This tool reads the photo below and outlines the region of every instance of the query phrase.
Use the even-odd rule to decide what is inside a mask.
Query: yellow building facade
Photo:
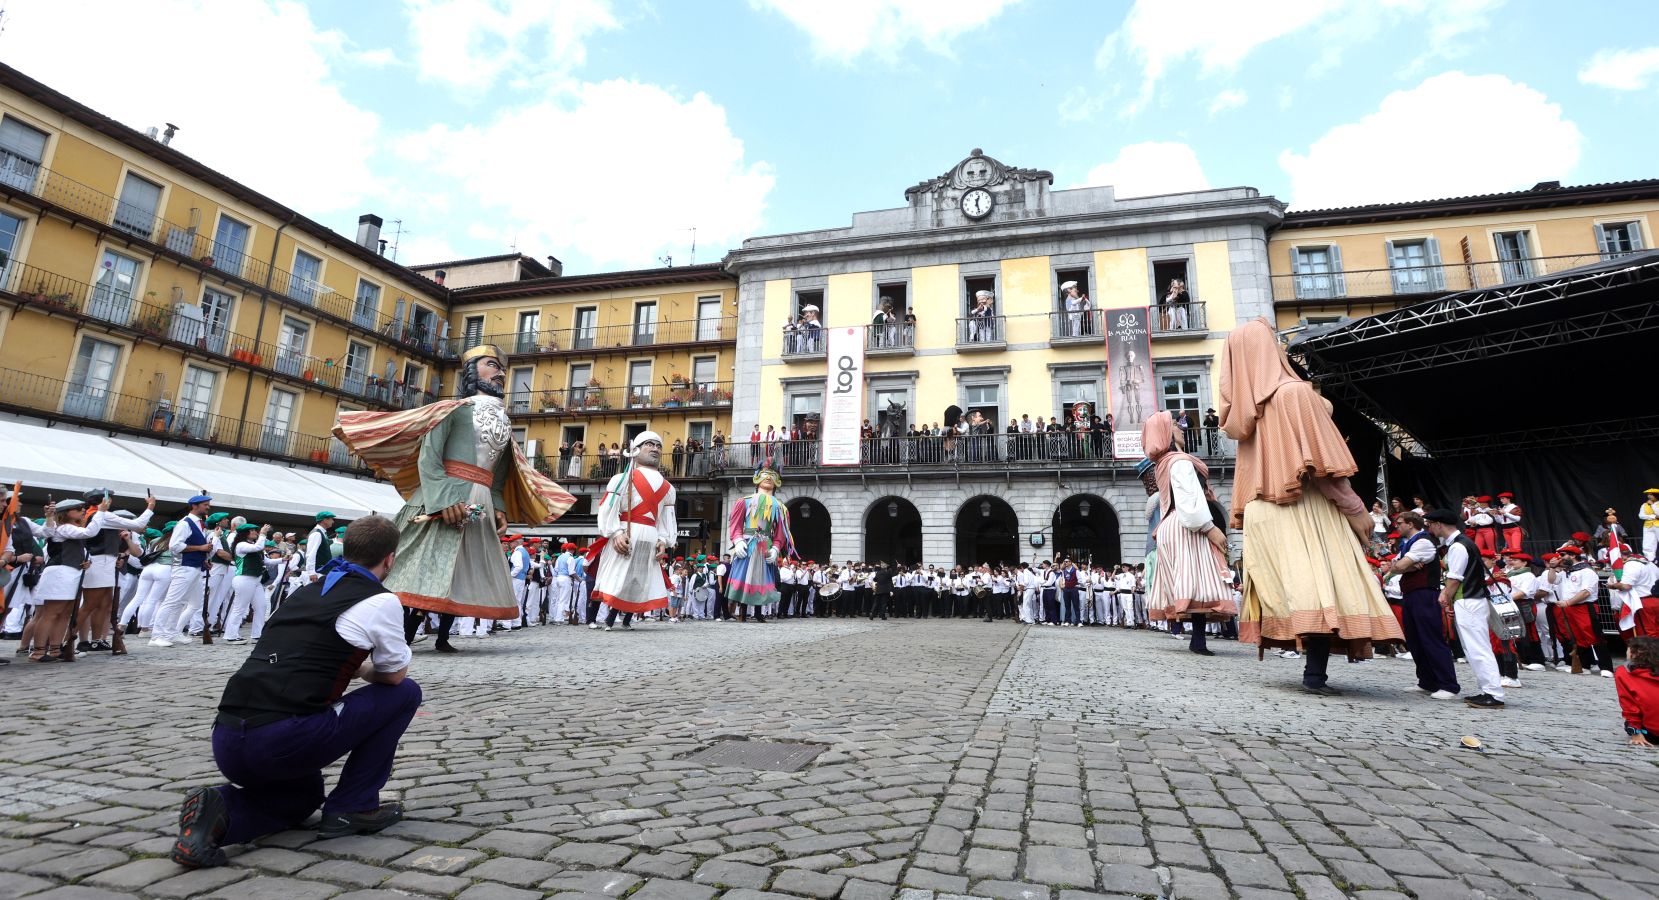
[[[1565,187],[1556,182],[1541,183],[1530,190],[1491,195],[1334,209],[1289,212],[1269,240],[1275,318],[1281,330],[1371,315],[1447,293],[1555,273],[1653,246],[1653,225],[1659,225],[1659,179]]]

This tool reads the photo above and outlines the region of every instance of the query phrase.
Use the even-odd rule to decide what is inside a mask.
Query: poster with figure
[[[1143,454],[1140,425],[1156,408],[1150,352],[1150,307],[1105,309],[1107,368],[1107,406],[1114,418],[1112,455],[1116,459],[1140,459]]]
[[[857,465],[861,462],[860,449],[860,430],[863,419],[864,401],[864,357],[865,339],[863,326],[826,328],[826,355],[829,365],[822,416],[822,465]]]

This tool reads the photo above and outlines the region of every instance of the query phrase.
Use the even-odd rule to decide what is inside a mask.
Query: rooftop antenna
[[[395,262],[400,238],[405,232],[403,228],[403,221],[400,219],[395,219],[391,221],[394,226],[392,238],[389,246],[390,252],[390,258]]]
[[[658,257],[658,261],[665,267],[672,267],[672,254]]]

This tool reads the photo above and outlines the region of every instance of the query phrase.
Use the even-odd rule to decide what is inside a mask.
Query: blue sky
[[[400,262],[507,251],[560,256],[571,273],[652,266],[663,256],[689,261],[690,227],[697,227],[697,260],[712,261],[747,235],[846,225],[854,211],[902,205],[904,188],[943,171],[977,146],[1008,164],[1052,170],[1058,188],[1109,182],[1125,195],[1247,183],[1304,208],[1527,188],[1540,179],[1580,183],[1659,176],[1652,149],[1659,119],[1659,3],[1581,4],[1564,17],[1558,6],[1525,0],[1306,0],[1292,4],[879,0],[643,3],[605,0],[421,0],[295,4],[250,0],[12,0],[0,31],[0,58],[137,128],[172,120],[182,126],[175,146],[348,234],[362,211],[404,221]]]

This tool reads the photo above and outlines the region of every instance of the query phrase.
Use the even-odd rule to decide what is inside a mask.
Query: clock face
[[[960,201],[960,207],[964,214],[970,218],[977,219],[982,218],[991,212],[993,205],[992,195],[987,190],[975,188],[963,194]]]

